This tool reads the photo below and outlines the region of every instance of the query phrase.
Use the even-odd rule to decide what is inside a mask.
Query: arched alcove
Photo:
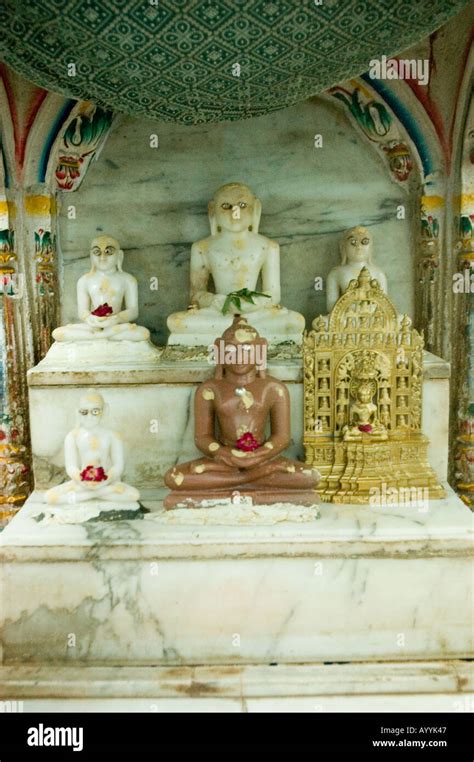
[[[234,179],[248,183],[263,202],[260,230],[281,244],[282,302],[289,308],[302,312],[309,323],[316,314],[325,312],[325,293],[314,289],[315,276],[325,278],[332,267],[339,262],[338,240],[342,231],[358,223],[370,226],[374,234],[376,262],[387,272],[390,292],[400,312],[414,313],[414,260],[421,180],[414,174],[408,190],[393,181],[386,161],[369,141],[352,125],[341,107],[325,97],[318,97],[276,113],[247,121],[187,127],[124,117],[112,132],[97,161],[90,165],[88,173],[77,192],[64,196],[60,212],[59,237],[63,269],[62,302],[62,322],[75,320],[75,282],[88,267],[89,242],[99,231],[109,232],[118,238],[125,251],[125,267],[139,279],[142,323],[151,329],[154,342],[167,343],[166,316],[187,306],[189,287],[189,259],[191,242],[208,235],[207,204],[216,188]],[[158,276],[159,291],[150,291],[149,279]],[[397,219],[397,207],[405,206],[405,219]],[[315,135],[322,135],[322,147],[315,146]],[[150,147],[156,135],[159,147]]]

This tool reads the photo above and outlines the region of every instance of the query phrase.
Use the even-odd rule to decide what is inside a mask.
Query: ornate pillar
[[[425,343],[425,349],[436,354],[442,354],[442,344],[443,324],[441,307],[444,302],[444,270],[441,266],[441,243],[443,239],[445,202],[442,195],[422,195],[420,199],[420,222],[418,242],[418,259],[416,269],[416,276],[418,283],[415,302],[415,324],[419,330],[423,330]]]
[[[0,116],[4,144],[8,144],[8,155],[4,162],[7,180],[13,187],[8,196],[0,191],[0,487],[0,520],[8,519],[22,505],[33,486],[28,415],[27,370],[42,359],[50,347],[52,330],[58,325],[60,300],[56,240],[58,193],[77,191],[92,160],[104,143],[112,122],[112,113],[87,102],[71,105],[58,96],[48,95],[23,141],[26,146],[24,162],[21,166],[15,163],[15,140],[9,108],[5,100],[1,104]]]
[[[14,201],[7,199],[5,192],[0,202],[0,381],[1,386],[0,409],[0,520],[6,519],[22,505],[32,487],[31,460],[29,446],[29,429],[26,372],[31,363],[32,356],[31,330],[28,323],[29,303],[25,272],[18,254],[17,206]]]
[[[10,213],[5,216],[0,233],[0,273],[2,280],[1,330],[0,345],[4,348],[1,366],[2,396],[0,431],[0,519],[8,519],[23,503],[33,486],[32,482],[28,408],[27,370],[44,357],[51,343],[51,332],[58,322],[59,296],[55,239],[56,199],[43,185],[26,192],[18,189],[15,202],[3,202]],[[7,223],[14,218],[14,228]]]
[[[33,328],[34,362],[39,362],[46,354],[51,344],[51,332],[58,325],[59,311],[59,286],[56,251],[56,214],[57,202],[55,194],[50,192],[44,185],[29,190],[24,196],[24,216],[25,246],[30,265],[30,285],[32,297],[33,313],[31,317]]]
[[[472,138],[472,165],[470,171],[470,182],[463,183],[472,193],[463,193],[456,199],[458,214],[455,219],[458,233],[457,252],[457,273],[453,276],[454,302],[453,321],[457,331],[457,339],[453,344],[453,365],[456,371],[456,393],[452,412],[453,428],[455,437],[454,474],[455,486],[457,491],[466,504],[474,507],[474,380],[473,376],[474,356],[474,187],[474,132]]]

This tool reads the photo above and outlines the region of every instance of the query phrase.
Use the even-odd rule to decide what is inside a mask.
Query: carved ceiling
[[[246,118],[274,111],[311,96],[367,70],[372,59],[398,54],[431,33],[467,4],[463,0],[320,0],[72,0],[4,0],[0,9],[0,58],[22,75],[41,87],[73,98],[92,101],[106,109],[188,124]]]

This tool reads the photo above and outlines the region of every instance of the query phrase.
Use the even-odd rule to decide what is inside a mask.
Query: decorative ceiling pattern
[[[0,58],[19,73],[44,88],[83,100],[90,100],[107,109],[187,124],[248,118],[288,106],[367,70],[372,59],[395,55],[430,34],[464,6],[467,0],[296,0],[33,0],[3,0],[0,10]]]

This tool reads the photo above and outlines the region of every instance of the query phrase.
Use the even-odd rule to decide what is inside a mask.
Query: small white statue
[[[376,279],[383,290],[387,293],[387,280],[383,271],[373,263],[372,258],[373,240],[371,232],[366,227],[358,226],[345,232],[340,242],[341,264],[333,268],[328,275],[326,287],[326,301],[328,314],[330,313],[338,299],[347,289],[351,280],[358,278],[362,268],[367,267],[372,278]]]
[[[78,412],[80,420],[80,425],[68,433],[64,441],[65,469],[70,480],[45,492],[45,502],[51,505],[73,505],[92,500],[99,500],[114,503],[137,502],[140,496],[137,489],[121,481],[121,477],[124,467],[123,447],[120,435],[102,426],[102,420],[104,409],[104,401],[101,395],[94,390],[90,390],[80,400]]]
[[[188,310],[170,315],[167,322],[171,335],[168,343],[190,346],[209,345],[231,325],[235,314],[242,313],[253,327],[272,344],[290,340],[301,343],[305,322],[301,314],[288,310],[280,305],[280,251],[278,243],[258,233],[261,213],[261,203],[246,185],[239,183],[230,183],[219,188],[208,206],[211,235],[193,244],[191,251],[191,271],[190,306]],[[245,289],[249,292],[259,291],[262,295],[252,296],[250,302],[243,295],[239,305],[232,301],[225,315],[222,311],[228,295]],[[208,283],[212,275],[216,293],[208,292]],[[261,288],[257,289],[258,278],[261,274]]]
[[[150,335],[148,329],[132,323],[138,316],[138,293],[137,282],[134,276],[122,271],[123,253],[117,240],[107,235],[101,235],[92,240],[90,252],[91,269],[77,281],[77,299],[78,313],[81,323],[71,324],[56,328],[52,335],[56,342],[72,342],[96,340],[131,341],[148,341]]]

